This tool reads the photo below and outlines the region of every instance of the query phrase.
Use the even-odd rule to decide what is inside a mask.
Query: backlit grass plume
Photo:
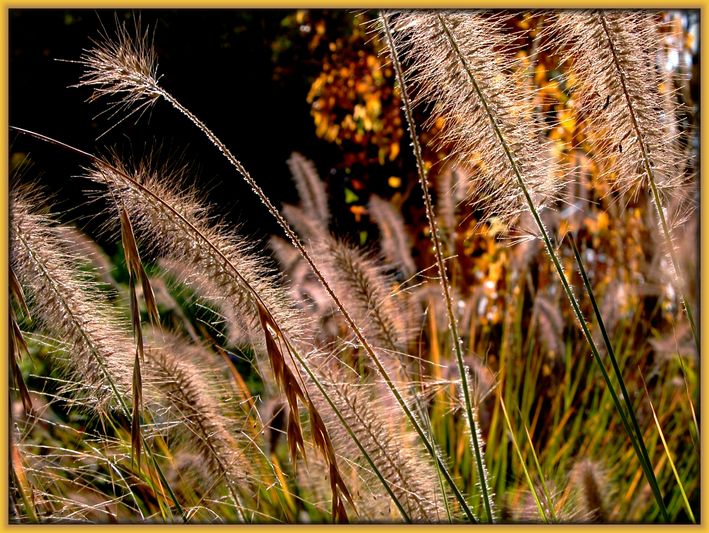
[[[470,432],[475,436],[477,429],[470,399],[455,317],[452,308],[438,230],[427,188],[427,177],[412,111],[415,101],[410,98],[412,94],[442,110],[448,125],[448,140],[453,143],[455,153],[465,161],[476,155],[464,142],[453,142],[459,138],[476,139],[482,168],[496,169],[488,181],[474,187],[475,196],[492,200],[491,205],[508,205],[511,197],[516,208],[505,208],[498,212],[503,219],[522,212],[531,214],[537,235],[541,238],[574,314],[597,364],[663,516],[668,516],[632,404],[626,411],[610,378],[551,237],[540,216],[541,206],[552,196],[555,181],[548,182],[549,172],[548,160],[537,155],[544,151],[539,131],[529,127],[537,122],[531,115],[524,89],[528,84],[516,82],[514,65],[504,64],[506,38],[497,26],[503,19],[483,13],[440,12],[383,13],[382,24],[402,92],[404,106],[426,204],[428,220],[457,357]],[[608,338],[604,335],[614,372],[624,397],[628,397],[622,374]],[[583,277],[586,293],[593,302],[597,319],[603,331],[602,317],[598,313],[593,294],[578,253],[574,247],[577,265]],[[472,446],[477,460],[479,480],[488,480],[477,439],[472,438]],[[488,519],[493,520],[491,501],[486,483],[481,483],[482,497]],[[494,182],[495,176],[504,178],[497,184],[495,197],[490,197],[485,187]],[[506,112],[515,108],[517,121],[511,122]],[[517,124],[528,125],[520,130]],[[533,137],[534,143],[526,144]]]
[[[85,150],[13,125],[22,146],[9,160],[13,170],[32,168],[23,143],[41,141],[77,157],[89,201],[57,211],[38,194],[12,183],[10,202],[10,364],[11,462],[9,499],[10,521],[311,523],[328,522],[666,521],[695,522],[700,498],[699,427],[695,410],[700,364],[688,341],[690,324],[677,320],[679,287],[667,284],[662,271],[670,261],[678,278],[691,272],[694,242],[679,238],[675,213],[685,210],[693,165],[694,115],[674,102],[677,68],[665,61],[670,46],[686,61],[696,14],[628,11],[390,11],[353,16],[302,10],[290,15],[264,14],[281,41],[260,38],[263,45],[296,45],[295,35],[321,63],[321,105],[311,115],[333,144],[312,161],[294,152],[270,180],[292,179],[300,201],[281,206],[235,156],[252,145],[228,146],[162,83],[150,32],[141,30],[140,15],[116,16],[117,31],[102,31],[74,64],[84,68],[77,86],[90,92],[88,101],[105,100],[113,127],[145,113],[162,99],[210,143],[198,157],[224,157],[278,225],[279,234],[251,240],[209,203],[184,160],[149,149],[144,159],[121,158],[115,145]],[[278,110],[261,116],[280,135],[290,134]],[[260,141],[266,157],[284,152],[271,137]],[[655,207],[669,256],[653,236]],[[207,98],[215,92],[203,78],[192,76]],[[647,186],[649,202],[630,196]],[[265,97],[234,106],[273,104]],[[513,229],[525,232],[523,242],[510,241]],[[86,221],[79,232],[61,223]],[[367,28],[376,25],[377,36],[367,41]],[[355,109],[340,123],[344,104]],[[680,100],[692,103],[688,84]],[[261,130],[249,121],[235,127]]]
[[[205,468],[211,477],[208,481],[213,487],[225,484],[228,488],[234,504],[241,513],[245,513],[242,497],[252,497],[258,482],[258,466],[260,462],[254,450],[246,450],[253,446],[244,434],[246,419],[241,409],[225,401],[227,391],[209,359],[205,358],[205,350],[187,343],[173,336],[162,339],[159,333],[152,336],[152,342],[147,351],[144,365],[145,381],[160,393],[158,402],[168,410],[161,417],[175,427],[175,432],[190,444],[189,449],[199,454]],[[227,408],[231,410],[231,416],[226,416]]]
[[[411,254],[411,248],[403,218],[394,206],[389,202],[373,194],[369,202],[369,213],[376,223],[380,232],[380,245],[383,253],[387,260],[399,270],[404,276],[406,280],[416,274],[416,266]]]
[[[10,201],[10,264],[21,286],[25,289],[32,320],[59,342],[66,355],[62,365],[67,371],[67,396],[75,398],[82,404],[103,411],[116,409],[123,397],[130,398],[133,346],[126,332],[128,325],[109,307],[96,298],[96,287],[90,276],[80,272],[82,258],[72,254],[58,233],[52,220],[31,207],[41,202],[37,194],[14,191]]]
[[[350,307],[358,323],[363,324],[363,330],[373,344],[393,353],[404,350],[408,335],[407,328],[403,321],[403,314],[392,292],[392,286],[375,257],[370,257],[351,245],[332,237],[327,239],[318,246],[318,254],[322,259],[325,275],[340,292],[350,295]]]
[[[601,165],[602,173],[621,191],[636,194],[639,189],[649,188],[652,179],[662,198],[687,194],[682,186],[687,182],[686,155],[679,147],[678,106],[672,80],[672,74],[663,60],[666,56],[661,35],[661,14],[652,10],[576,10],[558,12],[547,20],[547,30],[556,50],[570,71],[569,89],[573,94],[573,110],[585,124],[583,129],[587,148]]]
[[[381,389],[370,382],[363,382],[349,369],[333,370],[325,381],[328,390],[347,420],[349,425],[389,483],[403,509],[413,522],[440,522],[446,519],[446,503],[440,489],[434,464],[428,460],[414,433],[404,427],[389,411],[394,399],[382,396]],[[360,493],[377,494],[374,477],[364,463],[360,468],[361,484]],[[343,451],[348,449],[348,456],[357,451],[348,443],[350,436],[339,430],[336,437]],[[363,508],[362,513],[369,513],[374,509]],[[363,501],[361,507],[366,506],[366,497],[362,494]],[[381,520],[390,518],[374,515]],[[360,459],[356,459],[359,464],[364,462]]]
[[[161,97],[157,84],[159,79],[157,72],[157,56],[151,42],[148,29],[141,33],[140,22],[135,22],[134,33],[139,34],[135,38],[125,23],[119,24],[116,19],[116,39],[111,39],[104,33],[93,45],[101,44],[83,52],[78,62],[86,66],[79,85],[91,85],[94,89],[89,101],[108,96],[110,102],[109,107],[112,116],[122,113],[127,113],[120,121],[136,113],[143,113]]]

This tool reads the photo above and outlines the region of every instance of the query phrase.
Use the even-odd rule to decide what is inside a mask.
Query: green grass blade
[[[549,523],[549,519],[546,514],[540,500],[533,482],[530,475],[523,456],[520,449],[513,429],[501,394],[498,394],[500,404],[508,429],[509,429],[513,445],[524,472],[525,478],[529,487],[538,510],[540,516],[545,523]]]
[[[696,524],[696,520],[693,513],[690,505],[682,482],[673,460],[661,426],[655,410],[651,400],[650,395],[644,380],[643,381],[643,386],[650,406],[654,421],[658,431],[662,444],[680,491],[685,508],[692,523]]]
[[[542,471],[531,437],[526,424],[523,424],[526,436],[534,461],[535,465],[542,487],[548,506],[551,521],[556,522],[557,520],[555,508]]]
[[[582,278],[586,292],[590,298],[595,316],[616,378],[626,405],[632,428],[635,433],[635,438],[637,449],[640,453],[639,458],[664,518],[668,519],[667,511],[651,463],[639,424],[626,387],[624,381],[622,373],[609,337],[606,330],[591,284],[580,256],[579,251],[572,236],[567,234],[572,248],[576,263]]]

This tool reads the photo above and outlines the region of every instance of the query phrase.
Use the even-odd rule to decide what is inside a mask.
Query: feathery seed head
[[[391,415],[389,406],[392,400],[387,393],[382,396],[381,388],[375,383],[365,382],[355,373],[338,368],[329,368],[329,378],[323,380],[326,390],[369,455],[391,487],[397,498],[414,522],[439,522],[445,518],[445,500],[436,481],[435,467],[420,447],[411,430]],[[356,495],[362,500],[357,506],[368,520],[390,519],[390,509],[381,509],[381,497],[371,491],[377,483],[371,470],[367,468],[359,451],[354,449],[351,438],[336,420],[331,408],[322,408],[332,429],[331,433],[339,451],[350,459],[351,464],[358,466],[358,477],[365,479]],[[324,401],[318,394],[316,401],[324,407]]]
[[[117,20],[115,36],[110,36],[106,30],[93,42],[93,46],[83,52],[77,62],[85,67],[77,87],[89,87],[94,90],[88,101],[93,101],[106,97],[111,98],[110,108],[116,113],[122,110],[127,110],[129,116],[137,112],[146,110],[161,97],[161,91],[158,86],[157,57],[148,28],[143,33],[139,19],[135,19],[133,36],[125,24],[119,24]]]
[[[152,341],[146,350],[145,381],[158,393],[155,399],[165,410],[163,417],[172,422],[180,422],[176,426],[182,436],[201,457],[204,465],[215,478],[227,483],[233,490],[247,490],[256,466],[248,452],[251,442],[241,438],[241,431],[245,422],[236,415],[242,410],[226,401],[229,396],[224,380],[219,370],[210,366],[209,356],[203,348],[187,343],[178,337],[162,334],[151,335]]]
[[[253,245],[235,233],[233,229],[214,219],[208,207],[199,202],[195,193],[181,191],[174,186],[181,178],[167,167],[160,168],[148,160],[131,165],[115,159],[110,162],[99,163],[87,170],[87,178],[106,186],[105,195],[109,201],[125,208],[131,215],[137,236],[154,248],[151,252],[185,267],[178,272],[188,274],[189,278],[181,280],[190,284],[201,296],[222,309],[226,306],[236,312],[226,311],[224,316],[241,316],[242,320],[236,327],[248,327],[253,333],[253,340],[261,338],[259,317],[255,304],[256,294],[265,303],[282,330],[296,337],[302,331],[301,324],[295,319],[289,298],[276,282],[276,278],[262,257],[255,253]]]
[[[364,329],[368,337],[379,346],[394,352],[400,349],[408,337],[405,325],[403,323],[403,314],[392,294],[390,281],[384,274],[381,268],[374,260],[355,248],[338,239],[330,237],[316,248],[325,273],[330,283],[344,294],[350,294],[350,310],[361,324],[365,324]]]
[[[585,459],[578,462],[573,468],[570,475],[570,483],[576,494],[578,521],[606,523],[609,519],[607,505],[610,485],[600,463]]]
[[[416,274],[416,267],[411,252],[411,246],[402,215],[391,203],[373,194],[370,200],[368,208],[380,231],[380,240],[382,252],[388,261],[397,266],[407,279]]]
[[[306,213],[320,224],[326,227],[329,223],[330,215],[328,204],[328,199],[325,185],[318,175],[317,171],[313,162],[295,151],[287,161],[298,191],[302,206]]]

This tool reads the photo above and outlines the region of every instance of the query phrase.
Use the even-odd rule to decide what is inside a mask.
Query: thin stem
[[[508,428],[510,432],[512,442],[517,455],[520,462],[528,485],[538,510],[540,516],[545,523],[549,523],[549,519],[546,514],[539,498],[535,487],[529,473],[524,459],[518,444],[501,394],[498,394],[498,396],[504,417]],[[551,503],[547,496],[547,500],[551,507]]]
[[[450,287],[445,266],[437,224],[428,187],[426,172],[411,105],[401,65],[396,51],[387,17],[382,14],[381,18],[399,85],[410,136],[415,157],[419,180],[422,188],[426,212],[438,270],[441,289],[443,293],[452,343],[455,350],[456,360],[461,379],[461,386],[463,393],[467,419],[473,451],[475,458],[485,511],[489,522],[494,522],[491,499],[489,492],[486,469],[480,443],[477,438],[478,430],[473,411],[472,402],[462,350],[461,342],[458,330],[457,322],[453,309]]]
[[[556,523],[557,521],[554,502],[553,501],[543,474],[541,466],[536,452],[534,448],[534,444],[526,424],[522,421],[526,436],[535,465],[542,487],[547,504],[547,508],[549,512],[551,521]],[[521,413],[518,408],[518,413],[521,419]]]
[[[645,393],[649,403],[655,424],[669,463],[679,488],[684,506],[687,513],[693,524],[696,524],[696,519],[689,503],[683,483],[674,463],[659,420],[651,399],[646,383],[643,378],[643,385]]]

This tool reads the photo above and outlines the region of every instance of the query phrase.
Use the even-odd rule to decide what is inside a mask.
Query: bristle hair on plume
[[[439,226],[449,240],[456,231],[458,224],[457,211],[460,204],[464,202],[467,188],[464,172],[455,165],[448,165],[445,169],[437,174],[436,185],[437,198],[436,205],[436,209],[439,219]]]
[[[167,410],[163,417],[173,423],[180,422],[175,427],[183,439],[191,443],[191,449],[197,452],[215,479],[226,483],[238,503],[240,492],[249,493],[254,479],[253,459],[246,454],[246,447],[251,445],[246,439],[238,440],[241,429],[234,421],[225,415],[224,407],[225,389],[220,383],[224,380],[218,372],[210,368],[202,348],[189,344],[174,336],[160,334],[152,336],[150,347],[146,350],[145,381],[161,393],[158,400]],[[231,405],[231,414],[236,412]]]
[[[440,492],[434,465],[427,457],[411,431],[397,426],[401,423],[388,414],[389,406],[393,400],[381,397],[381,388],[372,383],[362,382],[360,377],[350,371],[332,368],[324,382],[331,397],[395,494],[412,522],[440,522],[445,515],[443,496]],[[341,451],[359,466],[360,476],[365,476],[365,486],[377,483],[357,450],[353,448],[350,438],[333,420],[334,436]],[[365,513],[369,512],[363,501],[359,508]]]
[[[686,173],[686,155],[679,147],[678,104],[672,81],[672,73],[663,60],[666,56],[661,30],[661,14],[652,10],[562,10],[550,17],[546,31],[554,44],[554,49],[573,72],[573,99],[575,111],[584,122],[585,141],[595,160],[600,162],[602,172],[616,188],[624,192],[634,192],[649,186],[648,159],[657,187],[664,196],[675,196],[687,193],[683,186],[690,178]]]
[[[321,259],[324,273],[331,284],[339,292],[350,295],[350,309],[358,323],[362,324],[363,331],[374,344],[392,352],[401,350],[407,338],[407,333],[402,322],[402,313],[392,293],[392,284],[385,274],[377,261],[360,250],[334,237],[329,237],[318,246],[317,254]]]

